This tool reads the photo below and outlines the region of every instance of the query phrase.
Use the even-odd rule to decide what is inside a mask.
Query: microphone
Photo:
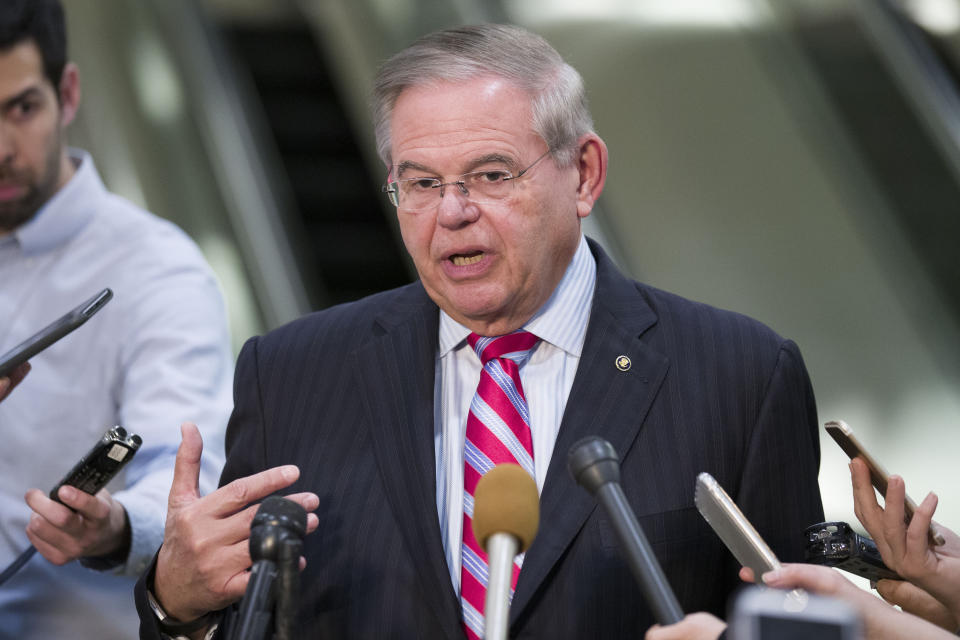
[[[249,640],[265,638],[271,622],[274,618],[274,604],[277,612],[274,628],[277,637],[286,640],[292,637],[292,623],[297,608],[295,602],[299,571],[299,559],[306,528],[307,512],[298,504],[290,500],[276,496],[270,496],[262,502],[252,522],[249,543],[250,556],[253,562],[250,579],[238,613],[236,630],[232,636],[236,640]]]
[[[488,555],[488,579],[484,607],[484,636],[486,640],[506,640],[508,627],[511,584],[514,556],[527,550],[536,535],[539,521],[539,497],[535,481],[524,469],[514,464],[502,464],[496,466],[482,477],[475,488],[472,526],[475,538]]]
[[[622,550],[635,577],[658,622],[665,625],[677,623],[685,616],[623,492],[620,482],[620,468],[618,455],[610,443],[598,437],[589,437],[579,441],[572,446],[568,454],[567,467],[575,481],[598,499],[611,519]]]

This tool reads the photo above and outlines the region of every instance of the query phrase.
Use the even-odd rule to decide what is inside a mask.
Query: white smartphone
[[[825,430],[850,458],[860,457],[868,467],[872,485],[881,495],[885,496],[887,490],[889,475],[883,466],[877,461],[854,435],[849,426],[841,420],[825,422]],[[931,544],[935,546],[943,545],[945,540],[931,521],[928,536]],[[905,495],[904,513],[905,521],[909,523],[917,507],[916,503],[907,495]]]
[[[721,539],[740,564],[751,569],[758,584],[762,582],[762,576],[765,572],[779,569],[781,565],[776,556],[742,512],[714,478],[709,473],[703,472],[697,476],[695,491],[695,504],[700,513]]]
[[[793,593],[780,590],[749,587],[738,596],[729,619],[729,640],[807,640],[813,638],[820,640],[861,640],[861,621],[853,608],[840,600],[805,593],[799,600]]]

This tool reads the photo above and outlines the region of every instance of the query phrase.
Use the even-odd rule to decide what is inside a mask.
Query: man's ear
[[[81,92],[80,87],[79,72],[76,64],[70,62],[65,65],[58,89],[58,93],[60,104],[61,118],[61,126],[65,127],[73,121],[80,103]]]
[[[577,213],[580,218],[584,218],[589,215],[604,186],[607,172],[608,156],[607,148],[603,140],[594,133],[588,133],[580,139],[578,150],[577,165],[579,172],[579,183],[577,193]]]

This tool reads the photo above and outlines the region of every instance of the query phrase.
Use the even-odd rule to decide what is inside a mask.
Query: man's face
[[[401,200],[398,216],[402,236],[428,294],[450,316],[481,335],[499,335],[519,328],[544,304],[558,284],[576,248],[580,233],[580,217],[589,214],[589,207],[578,207],[580,176],[577,166],[558,168],[549,155],[517,180],[508,198],[494,203],[474,203],[455,186],[444,187],[442,199],[437,188],[436,207],[418,211],[406,211]],[[447,82],[405,89],[396,101],[391,120],[393,178],[400,179],[418,177],[439,178],[444,182],[456,181],[462,173],[506,168],[515,176],[548,150],[545,141],[532,131],[530,95],[502,78],[485,76],[462,82]]]
[[[61,163],[64,157],[63,128],[64,124],[56,90],[44,75],[41,55],[34,42],[26,41],[0,52],[0,233],[11,231],[28,221],[61,185],[63,175]]]

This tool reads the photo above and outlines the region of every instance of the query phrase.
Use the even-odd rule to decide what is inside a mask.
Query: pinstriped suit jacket
[[[585,344],[542,494],[540,532],[527,554],[511,608],[511,638],[638,638],[653,621],[626,563],[621,559],[610,523],[591,497],[572,482],[565,468],[567,449],[583,436],[598,435],[610,441],[622,457],[622,485],[685,611],[707,610],[724,616],[727,598],[736,585],[738,565],[700,517],[693,504],[695,476],[703,470],[712,474],[734,499],[783,561],[802,559],[802,528],[824,519],[817,482],[819,455],[816,413],[810,383],[796,345],[747,317],[692,302],[626,279],[595,244],[590,243],[598,262],[597,287]],[[305,540],[306,569],[301,576],[300,638],[462,638],[458,603],[445,562],[436,506],[434,444],[434,361],[437,347],[438,309],[417,283],[313,314],[247,343],[239,357],[235,379],[235,408],[227,433],[227,460],[222,483],[280,464],[298,464],[302,475],[292,491],[312,491],[320,495],[319,529]],[[630,357],[632,367],[623,373],[614,364],[620,354]],[[142,637],[155,637],[152,623],[144,620]]]

